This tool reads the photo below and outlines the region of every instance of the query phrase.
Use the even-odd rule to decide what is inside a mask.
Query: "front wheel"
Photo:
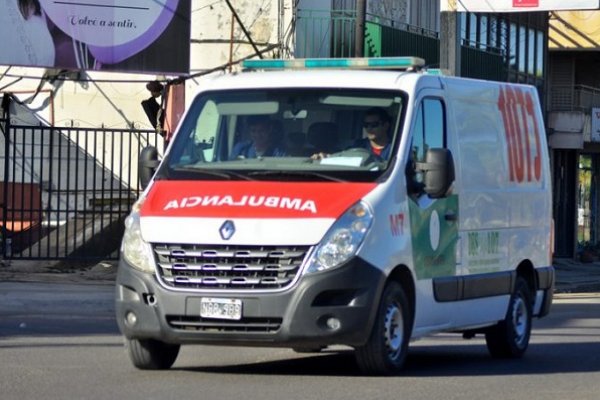
[[[398,373],[402,368],[408,352],[408,346],[412,329],[412,317],[409,304],[403,289],[397,282],[389,282],[384,290],[371,335],[365,345],[356,348],[355,354],[358,366],[364,373],[382,375],[390,375]]]
[[[153,339],[126,339],[126,346],[131,360],[135,367],[144,370],[158,370],[169,369],[174,363],[178,355],[180,349],[180,345],[169,344]]]
[[[531,332],[532,322],[532,299],[530,290],[527,282],[523,277],[518,277],[515,285],[515,289],[511,297],[507,313],[505,319],[489,329],[485,335],[487,347],[491,355],[496,358],[518,358],[522,357],[528,347]]]

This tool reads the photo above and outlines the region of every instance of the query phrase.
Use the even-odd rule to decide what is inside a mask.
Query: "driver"
[[[284,150],[280,148],[275,139],[274,122],[264,115],[256,115],[248,117],[248,128],[250,140],[245,141],[238,143],[233,147],[230,159],[269,157],[280,157],[285,156]]]

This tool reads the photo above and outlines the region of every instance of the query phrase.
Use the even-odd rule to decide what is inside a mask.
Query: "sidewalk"
[[[600,292],[600,261],[596,261],[591,263],[582,263],[573,259],[559,258],[555,258],[553,262],[556,270],[556,280],[555,291],[558,293],[577,293]]]
[[[102,284],[113,285],[115,281],[117,268],[117,261],[103,261],[96,264],[88,265],[76,264],[72,263],[66,264],[51,260],[0,260],[0,282],[5,281],[36,282],[71,283],[96,284]]]
[[[79,265],[62,265],[53,261],[47,261],[14,260],[9,262],[0,261],[0,281],[54,282],[106,284],[114,284],[117,268],[117,261],[104,261],[97,264],[83,267]],[[572,259],[555,259],[554,264],[556,271],[556,282],[555,289],[556,293],[579,293],[600,292],[600,261],[589,263],[582,263]]]

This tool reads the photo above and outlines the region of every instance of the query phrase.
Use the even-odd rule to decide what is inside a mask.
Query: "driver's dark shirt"
[[[237,143],[232,150],[230,158],[232,160],[239,158],[257,158],[257,153],[252,141],[248,140],[243,142]],[[262,154],[262,157],[281,157],[286,156],[286,152],[278,147],[270,147],[266,152]]]

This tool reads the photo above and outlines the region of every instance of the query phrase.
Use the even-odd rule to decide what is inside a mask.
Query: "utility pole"
[[[366,0],[356,0],[356,9],[355,32],[355,40],[354,57],[364,57],[364,38],[366,15]]]
[[[285,48],[284,39],[284,33],[285,3],[284,5],[285,0],[278,0],[278,16],[277,35],[279,47],[278,54],[278,58],[284,58],[284,52]]]
[[[457,11],[457,0],[441,0],[446,2],[446,7],[442,6],[440,21],[440,68],[447,74],[453,76],[461,76],[461,36],[460,15]]]

